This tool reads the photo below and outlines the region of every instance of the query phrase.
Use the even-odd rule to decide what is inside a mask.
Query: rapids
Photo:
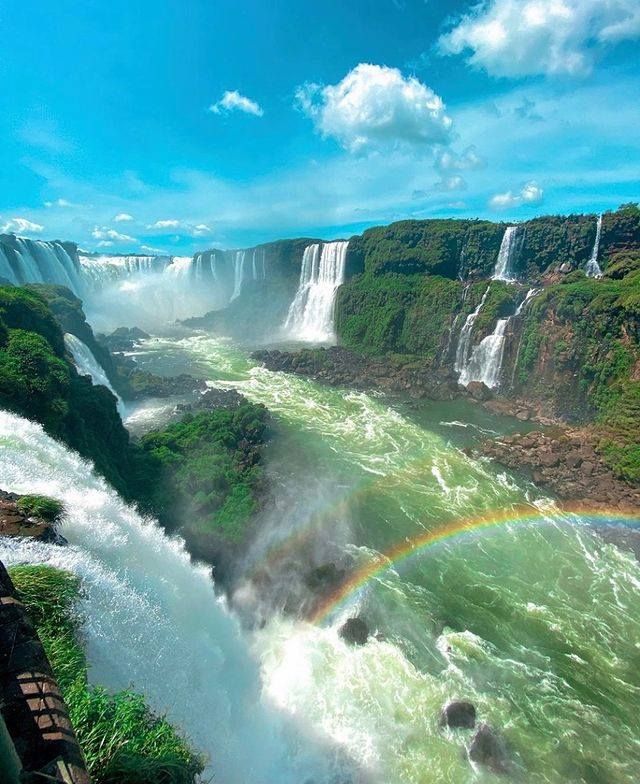
[[[265,457],[273,495],[258,521],[255,538],[238,570],[230,611],[215,599],[207,570],[190,564],[179,540],[170,539],[124,504],[80,459],[45,436],[39,427],[6,413],[0,417],[0,488],[45,493],[64,499],[68,510],[62,533],[72,544],[68,548],[3,541],[0,557],[7,562],[48,560],[80,574],[86,594],[81,607],[92,678],[116,688],[132,683],[210,755],[219,784],[240,782],[414,784],[464,784],[510,780],[532,784],[633,784],[640,774],[639,717],[640,567],[632,556],[607,543],[576,517],[563,514],[532,485],[467,456],[462,449],[488,434],[515,426],[462,403],[413,405],[359,392],[325,387],[306,379],[258,368],[245,351],[226,339],[194,335],[144,340],[135,353],[142,368],[157,372],[190,370],[266,405],[273,414],[274,437]],[[331,562],[353,572],[390,548],[455,520],[523,506],[539,511],[536,522],[515,522],[444,541],[376,574],[312,623],[304,585],[309,569]],[[473,700],[480,719],[505,735],[513,765],[509,775],[500,777],[470,764],[464,753],[471,733],[438,727],[441,705],[454,697]],[[336,634],[342,622],[357,612],[377,634],[362,648],[350,648]],[[143,417],[148,428],[155,422],[151,404]],[[164,402],[156,412],[159,421],[166,415]]]

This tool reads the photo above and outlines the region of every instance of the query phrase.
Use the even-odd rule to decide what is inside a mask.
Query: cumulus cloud
[[[129,222],[134,220],[133,216],[127,213],[119,213],[113,218],[114,222]]]
[[[147,225],[147,229],[154,230],[180,229],[185,232],[195,237],[208,235],[212,233],[212,229],[207,225],[203,223],[196,224],[191,221],[184,221],[176,219],[163,219],[156,221],[152,224]]]
[[[130,236],[119,232],[113,229],[106,227],[100,227],[96,226],[91,233],[93,238],[105,242],[111,241],[124,242],[137,242],[137,240]]]
[[[233,91],[225,91],[220,100],[210,106],[209,111],[216,114],[226,114],[235,111],[237,111],[258,117],[262,117],[264,112],[261,106],[255,101],[243,95],[234,89]]]
[[[467,188],[467,184],[463,177],[459,175],[453,175],[448,177],[444,177],[434,185],[435,190],[442,191],[449,191],[464,190]]]
[[[353,152],[369,149],[430,146],[449,143],[452,133],[452,119],[447,115],[444,102],[434,91],[414,77],[404,77],[398,68],[361,63],[335,85],[304,84],[296,92],[296,102],[300,109],[313,120],[317,130],[325,137],[335,139],[346,149]]]
[[[451,54],[468,53],[468,62],[496,76],[517,77],[540,74],[553,75],[561,74],[578,75],[589,73],[599,50],[618,41],[640,39],[640,4],[635,0],[490,0],[476,6],[459,20],[452,29],[439,39],[440,52]]]
[[[543,189],[534,181],[530,181],[524,185],[522,189],[518,192],[509,191],[495,195],[490,199],[489,204],[493,209],[504,209],[521,206],[526,204],[531,205],[536,205],[542,203],[544,195]]]
[[[10,219],[0,227],[0,233],[31,234],[36,233],[40,233],[44,230],[44,226],[21,217],[15,217]]]
[[[468,146],[460,155],[450,149],[442,149],[437,152],[435,161],[436,169],[442,172],[451,171],[477,170],[486,167],[486,160],[480,156],[475,146]]]
[[[102,240],[97,243],[97,247],[112,247],[114,243],[110,240]]]
[[[155,223],[147,225],[147,229],[163,229],[176,228],[180,227],[181,223],[179,220],[173,219],[163,219],[161,220],[157,220]]]

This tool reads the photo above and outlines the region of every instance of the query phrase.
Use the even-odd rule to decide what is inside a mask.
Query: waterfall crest
[[[518,252],[521,246],[519,226],[508,226],[505,230],[492,277],[493,280],[499,280],[507,282],[513,282],[516,278],[513,272],[513,266]]]
[[[312,342],[329,342],[335,340],[333,319],[335,299],[338,288],[344,281],[348,241],[338,241],[307,246],[304,251],[298,288],[289,309],[283,329],[294,339]]]
[[[100,385],[104,386],[116,397],[118,410],[122,418],[125,412],[123,401],[113,387],[101,365],[98,362],[89,347],[76,336],[70,333],[65,333],[64,338],[66,348],[72,356],[77,370],[80,375],[85,375],[90,376],[94,385]]]
[[[10,235],[7,242],[0,244],[0,275],[15,285],[30,283],[52,283],[66,286],[78,295],[82,292],[82,281],[77,262],[70,254],[68,249],[63,243],[55,241],[38,241]]]
[[[598,262],[599,249],[600,245],[602,225],[602,214],[599,214],[597,220],[596,236],[590,258],[587,263],[585,270],[587,276],[590,277],[598,278],[602,277],[602,270]]]

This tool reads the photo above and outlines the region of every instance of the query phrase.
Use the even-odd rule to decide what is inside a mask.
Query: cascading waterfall
[[[482,382],[491,389],[496,388],[499,384],[505,345],[505,332],[510,318],[504,318],[498,320],[493,333],[485,338],[474,348],[468,361],[463,368],[459,377],[459,383],[465,387],[472,381]]]
[[[521,246],[520,237],[519,226],[508,226],[505,230],[502,240],[492,278],[494,280],[499,280],[507,282],[511,282],[515,280],[515,276],[513,272],[513,266],[517,252]]]
[[[298,289],[289,309],[283,329],[292,337],[299,340],[314,342],[329,342],[335,340],[333,317],[335,298],[338,288],[344,281],[348,241],[337,241],[321,245],[313,244],[304,249]]]
[[[123,418],[125,413],[124,403],[113,387],[104,370],[97,360],[88,346],[73,334],[65,333],[64,338],[66,348],[72,356],[79,374],[90,376],[94,385],[100,385],[104,386],[116,397],[118,410]]]
[[[116,256],[105,255],[93,257],[80,255],[79,260],[82,275],[91,290],[99,289],[124,279],[128,279],[137,276],[158,274],[167,269],[172,264],[172,258],[168,256],[130,255]]]
[[[244,269],[246,257],[246,250],[240,250],[236,252],[234,259],[234,287],[230,301],[235,300],[241,293],[244,274]]]
[[[0,412],[0,488],[19,493],[40,493],[63,501],[66,513],[61,532],[70,543],[68,547],[4,538],[0,542],[0,559],[7,565],[24,562],[47,563],[74,573],[81,578],[83,598],[79,607],[92,680],[114,690],[132,686],[142,691],[153,710],[166,716],[187,734],[196,747],[210,756],[217,780],[229,784],[295,784],[310,780],[322,784],[331,780],[349,780],[346,771],[340,777],[336,762],[307,738],[299,720],[294,731],[283,715],[263,702],[259,669],[235,620],[215,596],[209,568],[193,564],[179,539],[169,539],[153,521],[144,518],[122,501],[86,461],[44,433],[40,426],[10,413]]]
[[[480,303],[474,311],[468,315],[461,330],[456,351],[456,357],[454,367],[455,371],[460,374],[466,366],[471,349],[471,338],[474,324],[485,303],[490,290],[490,286],[488,286],[484,293]]]
[[[597,220],[596,235],[591,255],[585,269],[586,274],[588,277],[601,278],[603,273],[598,262],[599,249],[601,237],[602,223],[602,214],[599,214]]]
[[[31,240],[25,238],[9,236],[9,242],[0,244],[0,276],[17,285],[28,283],[53,283],[67,286],[76,294],[82,293],[82,281],[76,263],[62,243]]]

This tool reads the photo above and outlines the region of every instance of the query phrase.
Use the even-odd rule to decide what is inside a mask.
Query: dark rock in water
[[[305,577],[305,583],[311,591],[322,593],[339,585],[343,580],[346,574],[345,570],[340,569],[335,563],[332,562],[315,567]]]
[[[475,707],[472,703],[465,701],[454,701],[447,704],[442,710],[440,722],[441,726],[447,726],[453,728],[460,728],[471,729],[475,727],[476,715],[476,711]]]
[[[369,636],[369,630],[367,624],[359,617],[348,619],[339,631],[339,636],[348,643],[354,645],[365,645]]]
[[[493,397],[493,393],[483,382],[471,381],[466,387],[467,394],[475,400],[482,401],[487,401]]]
[[[503,738],[487,724],[481,724],[472,741],[468,753],[471,760],[488,768],[495,773],[506,773],[508,770],[508,756],[506,744]]]
[[[150,335],[141,329],[136,327],[119,327],[109,335],[100,335],[99,339],[102,344],[107,346],[112,351],[129,351],[133,349],[135,342],[140,340],[149,339]]]

